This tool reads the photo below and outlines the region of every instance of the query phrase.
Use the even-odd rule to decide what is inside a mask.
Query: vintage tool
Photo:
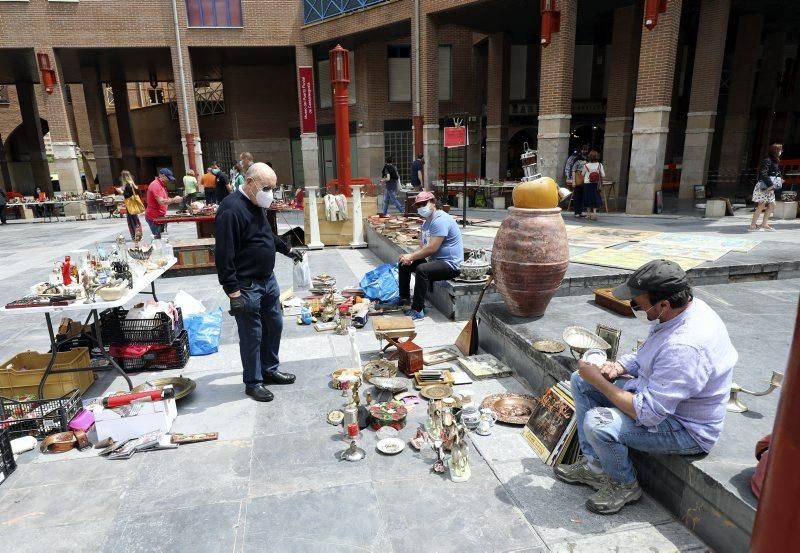
[[[423,362],[422,359],[422,348],[410,340],[397,346],[398,352],[398,369],[408,376],[411,376],[422,369]]]
[[[218,432],[209,432],[207,433],[188,434],[172,433],[170,441],[174,444],[186,444],[197,443],[207,441],[213,441],[218,439]]]
[[[105,408],[113,408],[129,404],[135,401],[140,400],[160,401],[161,400],[175,397],[175,390],[171,387],[166,387],[161,389],[132,393],[116,395],[103,398],[102,403]]]
[[[782,385],[784,377],[782,373],[773,370],[768,388],[762,392],[756,392],[744,389],[734,382],[731,386],[729,399],[727,403],[727,411],[741,413],[750,410],[738,397],[739,393],[757,396],[764,396],[769,394]]]
[[[472,316],[456,340],[455,344],[464,355],[472,355],[478,352],[478,336],[477,313],[483,298],[486,291],[493,281],[493,276],[490,276],[480,293],[473,312]]]

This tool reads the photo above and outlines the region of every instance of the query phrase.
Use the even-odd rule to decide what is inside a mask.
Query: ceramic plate
[[[533,412],[537,400],[534,396],[522,394],[505,393],[501,394],[494,394],[486,397],[481,404],[481,408],[491,408],[497,415],[497,420],[501,422],[509,424],[522,425],[526,424]]]
[[[399,438],[394,437],[380,440],[376,445],[377,449],[382,453],[389,455],[394,455],[399,453],[405,448],[405,443]]]
[[[400,378],[372,377],[370,381],[376,388],[389,391],[393,393],[404,391],[408,389],[407,381]]]
[[[390,426],[385,426],[376,431],[376,435],[379,440],[383,440],[391,438],[396,438],[400,432],[398,430]]]
[[[328,413],[327,419],[328,423],[334,425],[338,425],[342,423],[344,416],[344,412],[337,410],[335,410]]]
[[[434,385],[424,386],[420,389],[420,394],[427,399],[432,400],[442,399],[451,396],[453,391],[451,385],[435,384]]]

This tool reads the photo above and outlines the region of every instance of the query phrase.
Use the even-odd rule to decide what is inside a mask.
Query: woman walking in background
[[[142,227],[139,216],[144,210],[144,206],[138,195],[136,186],[130,172],[124,169],[120,176],[120,183],[126,209],[126,217],[131,240],[137,241],[141,239],[142,233]]]
[[[599,162],[600,156],[597,151],[593,150],[589,152],[588,159],[582,170],[584,183],[583,200],[583,206],[588,212],[588,219],[597,221],[597,209],[602,206],[602,199],[600,195],[600,187],[605,176],[603,165]]]
[[[768,156],[762,160],[759,170],[758,177],[752,196],[752,201],[757,204],[748,231],[755,231],[760,230],[767,231],[775,231],[769,224],[769,219],[774,209],[776,200],[775,191],[782,187],[782,181],[779,160],[782,153],[782,145],[776,143],[769,146]],[[761,227],[757,225],[759,214],[764,213]]]
[[[191,203],[194,202],[197,195],[197,181],[195,173],[191,168],[183,178],[184,194],[184,199],[182,208],[184,212],[189,212]]]

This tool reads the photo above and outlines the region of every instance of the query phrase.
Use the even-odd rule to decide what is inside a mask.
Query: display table
[[[152,271],[139,278],[125,296],[116,301],[97,301],[93,303],[82,303],[78,302],[64,306],[43,306],[20,308],[0,308],[0,314],[7,316],[44,313],[51,346],[51,358],[39,384],[37,396],[42,399],[44,385],[50,374],[77,372],[100,371],[117,371],[127,382],[129,389],[133,388],[131,380],[110,355],[106,351],[102,341],[101,323],[99,315],[100,311],[123,306],[131,302],[139,293],[150,295],[157,301],[155,286],[155,281],[177,262],[173,258],[166,266],[156,271]],[[59,348],[63,343],[73,340],[73,336],[57,341],[53,328],[51,315],[67,311],[80,311],[88,313],[80,332],[77,336],[84,337],[91,341],[93,348],[99,348],[102,354],[109,362],[108,366],[65,369],[56,371],[52,370]],[[89,329],[93,322],[94,331],[90,333]],[[144,291],[147,287],[151,287],[149,292]]]
[[[196,222],[197,238],[214,238],[215,234],[214,222],[216,217],[215,215],[166,215],[166,216],[154,219],[154,223],[159,224],[187,223]]]

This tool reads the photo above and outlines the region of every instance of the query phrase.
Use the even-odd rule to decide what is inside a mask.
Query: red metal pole
[[[334,83],[334,97],[333,102],[336,140],[338,192],[350,197],[351,172],[350,149],[349,120],[349,102],[348,83]]]
[[[797,476],[797,463],[800,458],[800,304],[799,304],[788,364],[783,383],[770,446],[767,473],[758,507],[750,549],[751,553],[770,553],[795,550],[797,539],[796,533],[800,525],[800,510],[797,505],[797,500],[800,495],[800,480]]]
[[[423,116],[419,115],[420,116],[413,116],[413,136],[415,152],[415,158],[424,153],[423,144],[423,130],[424,120]]]
[[[187,150],[187,155],[189,162],[189,167],[195,174],[199,176],[196,165],[195,152],[195,146],[193,133],[186,133],[185,137]]]

